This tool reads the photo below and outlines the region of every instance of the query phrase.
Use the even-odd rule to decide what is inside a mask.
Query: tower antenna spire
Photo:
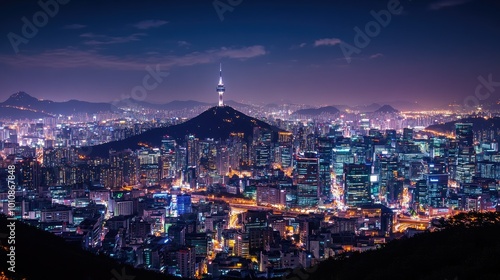
[[[216,87],[219,96],[218,105],[219,106],[224,106],[223,99],[223,95],[225,91],[225,87],[223,83],[222,76],[222,63],[220,63],[220,71],[219,82],[217,88]]]

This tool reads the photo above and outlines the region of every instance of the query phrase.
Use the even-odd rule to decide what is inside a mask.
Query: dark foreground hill
[[[186,135],[193,135],[199,139],[212,138],[217,140],[221,139],[223,140],[228,139],[231,133],[243,133],[246,140],[253,135],[253,129],[257,127],[275,132],[279,131],[279,129],[259,120],[246,115],[236,110],[229,106],[224,106],[220,107],[216,106],[209,109],[197,116],[183,123],[177,125],[161,128],[156,128],[134,136],[119,141],[115,141],[91,147],[90,156],[95,156],[106,157],[110,148],[117,151],[128,149],[136,150],[145,144],[151,146],[159,147],[164,136],[168,136],[176,140],[180,143],[184,142]]]
[[[500,279],[500,237],[500,213],[470,213],[457,215],[450,227],[438,232],[429,232],[420,234],[412,238],[392,241],[383,249],[354,254],[347,258],[339,260],[328,260],[321,263],[316,267],[309,268],[310,273],[302,271],[302,276],[297,273],[290,274],[286,279],[313,280],[385,280],[389,279],[422,280],[481,280]],[[494,224],[482,223],[483,220],[494,221]],[[468,225],[470,220],[476,224],[472,226]]]
[[[398,279],[433,280],[500,279],[500,271],[498,267],[500,255],[500,213],[473,213],[461,214],[448,221],[441,223],[446,228],[442,231],[423,233],[412,238],[396,240],[386,245],[383,249],[352,255],[347,258],[325,261],[305,271],[296,271],[284,278],[298,280],[341,280],[350,279],[361,280],[366,279],[375,280]],[[104,256],[98,256],[67,244],[62,238],[16,221],[15,235],[16,275],[8,273],[7,252],[8,220],[1,214],[0,219],[1,236],[0,241],[2,253],[0,254],[1,270],[13,279],[26,279],[30,280],[45,279],[57,280],[77,279],[109,280],[115,278],[132,280],[151,279],[181,279],[175,277],[162,275],[149,271],[141,270],[120,264]]]
[[[486,119],[482,117],[470,117],[455,121],[447,122],[443,124],[439,124],[428,126],[425,130],[432,131],[443,133],[455,133],[455,123],[471,123],[473,131],[490,130],[496,130],[500,128],[500,117],[490,118]]]
[[[7,243],[6,234],[0,237],[0,242],[3,248],[0,255],[1,269],[4,273],[12,279],[43,280],[73,279],[98,280],[124,279],[177,280],[181,280],[181,278],[159,274],[154,272],[134,268],[130,266],[121,264],[105,256],[99,256],[76,247],[68,245],[62,238],[23,223],[15,221],[15,274],[12,274],[8,269],[6,246],[12,246]],[[0,227],[3,233],[8,230],[7,226],[8,222],[5,216],[0,215]]]

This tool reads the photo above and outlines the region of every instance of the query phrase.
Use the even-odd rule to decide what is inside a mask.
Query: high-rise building
[[[318,139],[317,147],[319,159],[319,178],[320,192],[321,196],[327,198],[327,199],[332,197],[332,193],[331,186],[332,182],[331,173],[331,169],[333,157],[333,139],[329,138],[322,137]]]
[[[472,123],[455,123],[456,133],[456,139],[458,143],[458,152],[456,166],[456,171],[454,179],[461,183],[471,183],[472,179],[475,175],[476,163],[476,155],[474,147],[474,135],[472,127]]]
[[[413,136],[414,132],[413,129],[409,128],[404,128],[403,131],[403,140],[408,140],[406,141],[413,140]]]
[[[161,179],[168,178],[175,178],[177,174],[176,153],[176,141],[168,136],[162,140],[160,161],[159,162],[161,175]]]
[[[306,152],[303,157],[299,157],[296,162],[297,181],[297,202],[298,206],[307,207],[313,207],[318,205],[320,192],[319,185],[319,160],[316,152]]]
[[[41,174],[40,163],[34,158],[24,158],[20,163],[20,171],[21,177],[19,181],[19,185],[24,187],[29,190],[35,190],[39,187],[41,179]]]
[[[351,147],[348,138],[338,137],[335,142],[335,147],[333,150],[333,169],[335,176],[334,180],[335,180],[337,184],[341,184],[343,181],[343,174],[344,164],[354,163],[353,153],[351,151]]]
[[[370,178],[371,169],[370,165],[362,164],[346,164],[344,168],[344,182],[345,204],[348,206],[357,206],[371,203]]]
[[[178,250],[176,253],[176,259],[177,263],[178,275],[184,278],[194,278],[195,274],[196,255],[195,252],[194,247],[190,246],[188,246]]]
[[[193,135],[188,135],[186,136],[187,148],[187,168],[191,167],[195,167],[199,165],[199,158],[200,154],[199,147],[199,139],[197,138]]]
[[[293,146],[293,134],[290,132],[279,132],[278,135],[278,145],[276,154],[275,158],[275,162],[279,164],[282,168],[287,168],[292,166]]]
[[[110,187],[119,188],[123,187],[125,185],[133,185],[137,184],[138,172],[138,159],[131,150],[125,150],[125,151],[110,153],[110,167],[112,183],[109,185]]]
[[[474,136],[472,128],[473,124],[471,123],[456,123],[455,126],[455,136],[457,140],[460,147],[468,147],[473,146],[473,141]]]
[[[428,202],[429,206],[434,207],[444,207],[447,194],[448,186],[448,175],[446,172],[446,166],[442,163],[429,163],[429,173],[426,177],[427,182]]]

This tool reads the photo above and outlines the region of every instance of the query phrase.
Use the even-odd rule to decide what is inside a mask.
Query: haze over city
[[[474,93],[479,76],[493,75],[492,81],[500,80],[498,69],[500,42],[496,1],[439,0],[394,2],[394,14],[380,16],[385,26],[371,27],[372,36],[366,44],[355,45],[356,27],[366,33],[366,26],[375,19],[373,13],[387,12],[389,1],[234,1],[232,6],[224,2],[198,1],[69,1],[58,6],[58,11],[45,22],[40,18],[36,32],[26,29],[30,38],[23,35],[24,17],[32,24],[34,15],[43,9],[34,1],[2,1],[0,32],[4,36],[0,45],[0,101],[15,92],[24,91],[38,98],[59,101],[76,100],[109,102],[130,94],[148,72],[145,67],[159,68],[168,74],[156,88],[147,91],[146,102],[163,103],[174,100],[195,100],[213,103],[213,83],[217,78],[218,64],[222,63],[225,70],[227,99],[252,103],[273,103],[286,102],[319,105],[383,103],[387,101],[417,102],[428,107],[442,106],[454,102],[461,104],[466,97]],[[358,49],[347,60],[341,47],[343,43]]]

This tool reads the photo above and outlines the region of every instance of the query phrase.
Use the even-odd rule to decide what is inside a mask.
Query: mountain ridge
[[[256,126],[274,133],[282,130],[267,123],[244,114],[229,106],[213,106],[199,115],[183,123],[171,126],[152,129],[140,134],[124,139],[90,147],[88,153],[91,158],[95,156],[102,157],[107,156],[110,149],[114,150],[137,149],[145,145],[159,147],[163,138],[168,135],[179,143],[184,142],[187,135],[193,135],[200,139],[213,138],[217,140],[221,139],[224,140],[228,138],[231,133],[242,133],[247,141],[252,136],[253,130]]]

